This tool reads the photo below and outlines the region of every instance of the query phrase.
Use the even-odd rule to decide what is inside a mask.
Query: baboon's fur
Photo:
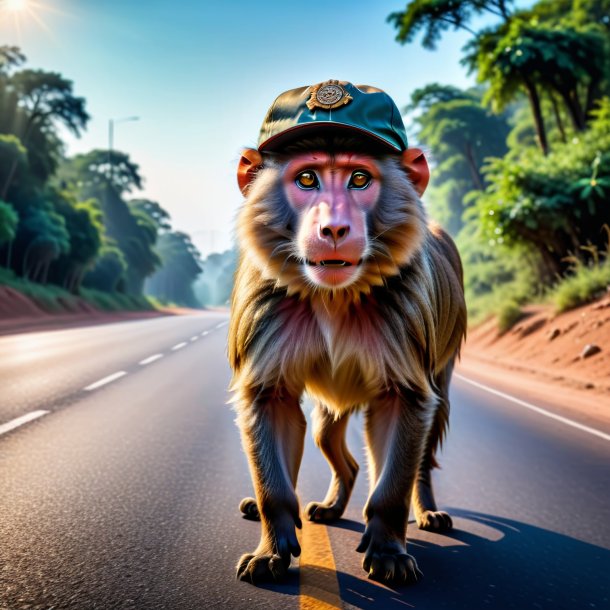
[[[243,556],[238,567],[239,577],[253,580],[282,577],[292,555],[300,552],[293,527],[300,525],[298,502],[294,491],[302,453],[305,424],[299,401],[305,391],[316,401],[313,436],[330,463],[334,475],[325,501],[307,506],[308,518],[321,522],[342,516],[359,467],[345,445],[344,432],[350,412],[364,409],[369,462],[371,492],[365,511],[367,526],[360,549],[366,552],[364,565],[374,578],[407,580],[418,575],[415,563],[405,552],[404,543],[411,492],[418,526],[429,529],[451,528],[450,517],[436,509],[430,481],[430,469],[436,465],[434,454],[445,433],[449,411],[448,388],[452,367],[465,332],[466,320],[460,257],[450,237],[441,228],[427,222],[424,208],[397,156],[375,157],[383,176],[380,197],[368,220],[368,243],[358,279],[346,288],[331,290],[313,285],[303,272],[303,260],[294,242],[299,220],[284,196],[281,178],[287,155],[267,155],[250,188],[238,218],[240,257],[233,290],[229,336],[229,359],[234,372],[232,383],[239,424],[256,491],[256,499],[242,502],[242,512],[262,520],[262,539],[256,552]],[[389,568],[387,556],[396,560]],[[324,151],[334,145],[326,141]]]

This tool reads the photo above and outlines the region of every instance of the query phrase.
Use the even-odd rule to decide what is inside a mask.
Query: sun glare
[[[27,9],[28,0],[4,0],[0,5],[3,8],[8,11],[14,12],[23,11]]]

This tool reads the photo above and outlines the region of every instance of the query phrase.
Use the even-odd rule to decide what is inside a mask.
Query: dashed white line
[[[202,338],[203,337],[209,334],[209,331],[205,330],[207,331],[203,331],[201,334]]]
[[[190,341],[193,342],[197,341],[199,337],[198,336],[194,336],[192,337],[191,337]]]
[[[180,349],[186,346],[187,344],[186,342],[182,342],[175,345],[170,349],[173,351],[175,351]]]
[[[227,321],[223,321],[225,322],[220,323],[215,326],[216,329],[219,329],[227,325],[228,325],[229,322]]]
[[[542,408],[517,398],[474,381],[459,374],[455,373],[454,377],[458,378],[463,381],[488,392],[520,405],[542,415],[563,423],[567,425],[588,433],[599,437],[610,442],[610,435],[598,430],[561,416],[546,410]]]
[[[49,413],[51,411],[45,410],[36,410],[16,418],[4,424],[0,425],[0,436],[15,429],[31,421],[36,419]]]
[[[144,366],[156,361],[163,357],[163,353],[158,353],[146,358],[139,362],[139,365]]]
[[[85,391],[91,391],[114,381],[128,374],[126,371],[119,371],[99,380],[89,385],[84,388]]]

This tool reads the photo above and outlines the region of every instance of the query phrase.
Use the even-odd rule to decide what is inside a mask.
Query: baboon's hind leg
[[[329,463],[332,473],[332,479],[325,499],[321,502],[310,502],[306,508],[306,513],[310,521],[321,522],[329,522],[340,518],[346,508],[359,468],[358,464],[348,450],[345,440],[345,434],[350,412],[337,419],[321,404],[317,403],[313,412],[313,435],[316,443],[323,453]]]
[[[419,466],[412,498],[413,508],[418,527],[424,530],[440,532],[451,530],[453,526],[451,517],[447,512],[438,510],[435,500],[431,477],[431,470],[438,465],[435,456],[436,451],[443,439],[448,424],[449,408],[448,388],[453,366],[452,361],[437,378],[437,384],[440,399],[431,429],[428,435],[421,462]]]

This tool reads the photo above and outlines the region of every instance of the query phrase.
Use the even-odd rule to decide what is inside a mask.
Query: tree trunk
[[[553,93],[549,90],[549,98],[551,102],[554,114],[558,129],[560,133],[562,142],[566,144],[567,139],[563,123],[557,101]]]
[[[472,179],[475,189],[479,190],[483,190],[484,188],[483,182],[475,160],[474,153],[471,143],[468,140],[465,147],[465,154],[466,158],[470,171]]]
[[[8,241],[7,253],[6,264],[7,269],[11,270],[12,260],[12,251],[14,239],[12,239]]]
[[[541,108],[540,99],[535,84],[529,80],[529,78],[522,73],[522,78],[528,94],[533,115],[539,145],[544,155],[548,155],[549,149],[545,126]]]
[[[559,92],[565,104],[575,130],[578,132],[584,131],[585,127],[585,124],[583,111],[575,89],[571,90],[562,89]]]

